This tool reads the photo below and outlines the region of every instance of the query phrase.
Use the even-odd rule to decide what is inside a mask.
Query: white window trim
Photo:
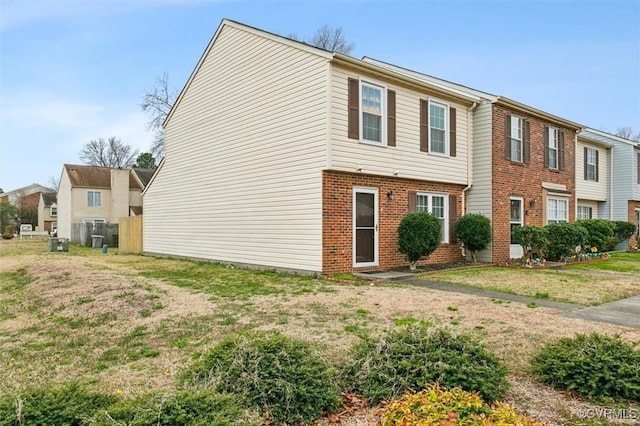
[[[515,196],[511,196],[510,199],[509,210],[510,234],[511,232],[511,225],[515,224],[519,224],[522,228],[524,225],[524,198],[522,197]],[[517,201],[515,200],[520,201],[520,221],[516,222],[511,220],[511,201]],[[510,237],[510,242],[511,240],[511,235]]]
[[[566,203],[566,217],[564,221],[561,221],[554,217],[555,222],[552,223],[569,223],[569,199],[562,197],[557,197],[549,196],[547,197],[546,210],[546,224],[550,224],[552,219],[550,217],[550,209],[551,201],[562,201]]]
[[[424,196],[428,197],[427,211],[432,214],[433,206],[432,200],[434,196],[441,197],[443,198],[444,204],[443,203],[444,210],[443,214],[444,216],[443,227],[442,232],[443,238],[440,243],[444,244],[449,243],[449,203],[449,194],[445,193],[425,192],[416,192],[416,212],[417,210],[417,196]]]
[[[427,127],[429,144],[428,149],[428,153],[431,155],[443,157],[450,157],[450,143],[449,114],[450,106],[446,103],[442,101],[435,99],[429,99],[428,102],[427,114],[428,116]],[[432,104],[442,107],[444,110],[444,116],[445,120],[444,127],[444,141],[445,153],[435,152],[432,148],[433,139],[431,136],[431,112],[430,114]]]
[[[582,219],[588,219],[593,218],[593,208],[592,206],[584,205],[578,205],[577,207],[576,218],[577,220]],[[581,217],[581,209],[588,209],[589,215],[591,217]]]
[[[87,191],[87,207],[92,208],[101,208],[102,206],[102,191],[98,191],[91,190]],[[95,203],[95,194],[98,193],[100,194],[100,205],[96,206]],[[92,200],[92,204],[94,205],[89,205],[88,198],[89,200],[89,194],[93,194]]]
[[[55,217],[57,216],[57,207],[51,207],[50,210],[50,216]]]
[[[511,143],[514,139],[518,141],[520,146],[520,158],[518,159],[514,158],[513,145],[511,145],[510,150],[510,160],[519,163],[523,163],[524,158],[523,127],[523,119],[522,117],[511,115],[511,128],[510,130],[511,134],[509,143]],[[517,128],[520,134],[520,137],[514,137],[513,133],[514,125],[514,120],[518,120],[519,124]]]
[[[354,187],[352,193],[352,263],[354,268],[378,266],[379,262],[379,231],[378,233],[379,225],[379,192],[377,188],[358,187]],[[356,253],[356,193],[368,193],[374,195],[374,210],[375,214],[374,229],[374,262],[364,262],[358,263]]]
[[[555,170],[559,170],[559,130],[554,127],[548,127],[549,155],[549,168]],[[551,151],[555,151],[555,166],[551,166]]]
[[[359,139],[360,143],[378,146],[387,146],[387,85],[367,79],[359,79],[359,103],[358,107],[359,119]],[[381,90],[381,130],[380,128],[381,136],[381,142],[363,139],[363,127],[364,125],[362,105],[363,99],[362,90],[363,84],[365,85],[372,86]]]

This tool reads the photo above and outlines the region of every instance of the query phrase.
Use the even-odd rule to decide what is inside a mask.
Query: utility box
[[[103,236],[101,235],[91,235],[92,239],[92,248],[101,248],[102,246]]]
[[[48,243],[48,251],[51,252],[68,252],[69,250],[69,240],[66,238],[49,238]]]

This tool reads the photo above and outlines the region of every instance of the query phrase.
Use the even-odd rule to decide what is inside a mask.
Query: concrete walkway
[[[387,273],[362,274],[369,279],[384,279],[403,284],[422,287],[436,290],[453,292],[525,304],[534,303],[538,306],[558,310],[566,317],[583,319],[591,321],[609,323],[627,327],[640,328],[640,295],[591,307],[586,307],[581,305],[561,302],[482,289],[441,282],[420,279],[416,274],[385,272]]]

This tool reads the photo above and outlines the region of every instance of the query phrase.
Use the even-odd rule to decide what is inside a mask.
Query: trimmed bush
[[[549,244],[548,231],[546,227],[532,226],[524,226],[520,227],[515,227],[512,231],[512,238],[514,242],[522,246],[524,250],[523,260],[529,258],[531,258],[534,252],[539,254],[541,258],[544,258]]]
[[[485,249],[491,241],[491,222],[487,217],[479,214],[467,214],[458,218],[455,224],[455,232],[458,238],[471,253],[473,263],[476,263],[476,253],[481,250]]]
[[[77,382],[71,382],[62,384],[25,390],[18,395],[5,395],[0,400],[0,425],[5,426],[23,425],[36,426],[79,426],[98,409],[103,409],[118,400],[115,396],[96,393],[88,391],[85,385]]]
[[[576,224],[581,226],[587,230],[587,234],[586,247],[595,247],[600,251],[604,251],[607,246],[610,242],[610,239],[614,237],[616,226],[614,222],[603,219],[581,219],[576,222]]]
[[[434,216],[426,212],[416,212],[407,214],[402,220],[398,228],[398,240],[399,250],[411,264],[411,268],[415,270],[415,265],[418,260],[429,255],[439,246],[441,239],[441,225],[439,220]]]
[[[333,373],[329,366],[308,343],[287,337],[277,333],[240,334],[226,338],[203,355],[200,360],[181,375],[181,383],[185,386],[209,388],[218,392],[237,394],[248,401],[251,406],[266,414],[269,419],[276,423],[298,424],[311,422],[337,407],[339,400],[339,392],[333,382]]]
[[[576,254],[575,247],[581,247],[586,244],[588,237],[586,229],[581,226],[574,223],[558,223],[545,226],[549,243],[548,246],[547,257],[551,260],[563,260],[564,257],[569,257]]]
[[[430,384],[437,383],[447,388],[460,387],[465,390],[479,393],[485,400],[492,401],[501,397],[509,386],[506,378],[507,370],[494,355],[489,352],[477,341],[469,335],[455,335],[443,329],[432,329],[419,325],[411,325],[395,330],[388,330],[376,339],[367,339],[354,346],[340,368],[340,377],[346,390],[363,396],[371,403],[398,398],[408,390],[418,391]]]
[[[636,226],[634,223],[625,221],[615,221],[615,238],[616,240],[614,244],[612,239],[611,244],[608,250],[613,250],[618,243],[625,240],[629,239],[636,231]]]
[[[593,333],[589,335],[579,334],[572,338],[563,338],[546,345],[534,355],[531,361],[532,371],[542,381],[558,388],[576,392],[596,399],[603,398],[626,399],[640,402],[640,353],[634,345],[624,342],[618,337],[613,337]]]
[[[179,425],[202,426],[226,426],[237,425],[258,426],[262,424],[260,417],[257,413],[250,413],[245,407],[245,402],[236,396],[216,393],[210,390],[191,390],[179,392],[173,395],[149,394],[133,400],[119,402],[110,406],[105,411],[101,410],[88,424],[96,426],[111,426],[116,425],[139,426],[168,426]]]
[[[381,412],[382,426],[399,426],[410,425],[414,426],[445,425],[482,425],[486,426],[499,425],[544,425],[517,413],[513,408],[505,404],[488,405],[475,393],[466,392],[457,387],[446,391],[435,384],[420,392],[406,395],[385,405]]]

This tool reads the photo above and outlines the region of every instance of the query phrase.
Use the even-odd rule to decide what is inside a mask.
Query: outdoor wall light
[[[537,203],[536,199],[531,199],[529,203],[529,206],[532,208],[536,206],[537,204]]]
[[[394,195],[392,190],[391,190],[389,191],[388,191],[386,195],[387,195],[388,200],[392,200],[394,199]]]

